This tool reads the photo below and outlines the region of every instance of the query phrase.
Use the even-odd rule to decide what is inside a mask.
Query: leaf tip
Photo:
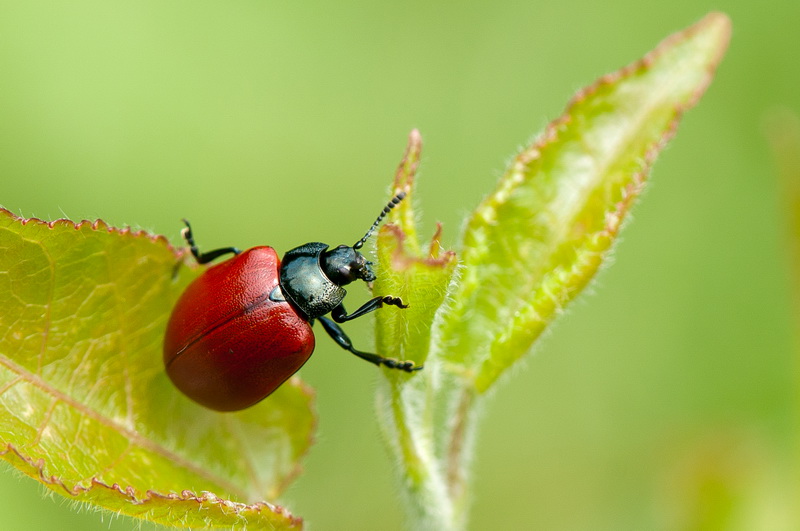
[[[730,18],[726,13],[718,11],[711,11],[695,25],[701,27],[706,27],[710,30],[712,29],[726,40],[729,40],[732,30],[732,22]]]
[[[722,12],[711,12],[685,31],[688,36],[692,36],[703,33],[708,42],[707,45],[711,51],[709,63],[712,72],[721,61],[730,43],[732,32],[732,22],[729,16]]]
[[[409,133],[407,146],[402,159],[397,168],[393,185],[393,193],[395,194],[404,191],[409,194],[413,185],[419,161],[422,148],[422,139],[419,130],[415,128]]]

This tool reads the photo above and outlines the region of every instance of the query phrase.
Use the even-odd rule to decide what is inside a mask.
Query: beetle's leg
[[[400,361],[393,359],[380,356],[376,354],[362,352],[357,350],[353,347],[350,339],[339,325],[327,317],[319,316],[319,321],[325,330],[336,343],[342,348],[349,351],[364,360],[379,366],[382,365],[389,368],[402,370],[408,373],[423,369],[423,366],[415,366],[413,362],[409,361]]]
[[[331,311],[331,316],[335,322],[342,323],[362,316],[368,313],[376,310],[384,305],[389,305],[396,306],[400,308],[406,308],[409,306],[404,304],[400,298],[389,296],[376,297],[368,301],[352,313],[348,314],[342,303],[340,304]]]
[[[201,253],[195,243],[190,224],[188,220],[182,219],[186,226],[182,231],[182,236],[190,247],[191,253],[199,264],[205,264],[212,261],[217,258],[226,254],[232,253],[237,255],[241,253],[240,249],[233,247],[222,248],[207,252]]]

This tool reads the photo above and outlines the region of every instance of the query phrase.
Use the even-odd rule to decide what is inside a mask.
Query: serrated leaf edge
[[[37,479],[43,484],[54,490],[58,490],[69,496],[76,497],[90,492],[96,489],[105,489],[115,492],[132,504],[142,506],[157,499],[176,501],[195,501],[199,504],[210,503],[215,504],[227,511],[239,515],[248,511],[260,512],[264,509],[288,519],[291,527],[302,527],[302,518],[296,517],[283,507],[265,502],[257,502],[253,504],[247,504],[233,501],[218,497],[212,493],[205,491],[200,494],[185,490],[180,493],[171,492],[166,494],[154,490],[148,489],[143,496],[139,496],[136,489],[129,486],[124,488],[117,483],[108,484],[92,476],[89,487],[78,485],[70,487],[57,476],[53,475],[47,476],[44,472],[45,463],[44,459],[34,460],[20,452],[14,445],[7,443],[5,450],[0,451],[0,456],[11,464],[16,459],[28,466],[29,470],[24,470],[15,464],[16,468]]]
[[[676,32],[667,37],[642,57],[623,67],[600,77],[593,83],[581,89],[571,98],[561,116],[550,122],[542,133],[527,147],[521,150],[513,159],[496,189],[481,202],[466,225],[461,238],[462,246],[466,235],[478,224],[494,219],[497,205],[501,204],[503,198],[531,177],[529,173],[529,165],[539,159],[551,145],[559,142],[562,129],[572,121],[573,109],[603,88],[631,77],[641,70],[650,68],[658,58],[671,50],[673,46],[689,39],[709,26],[716,24],[721,26],[721,40],[714,56],[709,59],[706,72],[689,97],[673,106],[673,115],[661,134],[645,151],[638,171],[632,174],[628,183],[623,185],[623,198],[606,211],[604,227],[592,235],[595,240],[607,238],[608,242],[598,250],[600,262],[575,292],[579,293],[590,282],[604,262],[608,252],[615,242],[615,237],[627,218],[627,213],[644,188],[650,171],[658,155],[675,134],[685,111],[695,106],[710,84],[727,48],[731,33],[730,19],[724,13],[712,12],[685,30]],[[508,367],[495,374],[491,360],[484,360],[475,375],[476,381],[483,376],[489,379],[478,386],[480,392],[485,392]],[[559,303],[554,314],[543,320],[546,324],[552,321],[566,304]],[[469,250],[464,250],[465,257]]]
[[[428,255],[423,257],[414,255],[408,247],[408,236],[397,224],[389,223],[380,229],[385,233],[391,233],[395,240],[397,246],[393,251],[391,257],[391,265],[394,270],[401,271],[408,269],[415,264],[421,264],[433,268],[443,268],[457,258],[455,251],[447,250],[442,250],[440,246],[441,230],[441,224],[437,224],[437,229],[430,243],[429,248]]]
[[[655,61],[675,44],[699,32],[708,25],[718,21],[725,24],[725,44],[721,46],[713,59],[709,62],[711,66],[703,80],[684,103],[675,106],[675,115],[662,136],[647,152],[643,169],[634,176],[643,181],[642,176],[647,173],[657,155],[663,147],[674,135],[683,112],[694,106],[707,89],[713,79],[715,71],[725,53],[731,33],[730,19],[723,13],[713,12],[685,30],[674,33],[665,38],[654,48],[640,58],[621,68],[600,77],[593,83],[578,90],[568,102],[560,117],[548,123],[541,135],[528,147],[523,149],[515,156],[506,173],[499,183],[497,189],[488,196],[476,210],[476,214],[486,206],[505,189],[510,190],[516,185],[525,180],[524,168],[541,157],[541,151],[559,140],[559,130],[572,120],[571,113],[574,107],[581,103],[604,87],[634,75],[638,70],[650,67]],[[519,176],[515,179],[511,177],[515,175]]]
[[[112,421],[61,392],[41,380],[33,373],[20,367],[4,356],[0,355],[0,363],[18,375],[14,382],[22,380],[47,392],[58,402],[62,402],[91,417],[119,433],[124,433],[128,440],[144,449],[148,449],[177,463],[199,477],[203,477],[221,486],[243,498],[247,498],[247,493],[223,479],[208,475],[204,470],[195,466],[189,461],[160,445],[154,444],[139,432]],[[101,219],[93,221],[83,220],[77,222],[64,218],[48,221],[35,217],[26,218],[15,214],[4,207],[0,207],[0,214],[24,226],[31,223],[52,229],[58,226],[67,226],[78,231],[86,227],[93,231],[103,231],[129,237],[147,239],[165,246],[176,258],[176,265],[186,265],[182,259],[190,253],[187,248],[174,246],[167,237],[142,230],[135,230],[130,227],[118,228],[110,225]],[[314,442],[314,436],[318,423],[318,417],[313,408],[311,412],[313,424],[309,433],[308,443],[302,453],[298,455],[294,469],[275,487],[281,493],[303,470],[300,462],[310,449]],[[315,391],[299,378],[293,377],[287,384],[295,387],[303,394],[307,396],[312,404],[315,397]],[[92,483],[107,485],[92,477]],[[196,264],[188,264],[190,268],[202,267]],[[7,443],[9,447],[13,449],[12,443]],[[256,502],[262,504],[271,505],[266,502]],[[244,506],[248,505],[230,501]],[[76,488],[87,488],[76,485]],[[6,452],[0,452],[1,457]]]
[[[162,244],[175,255],[178,259],[184,257],[188,252],[187,248],[174,246],[167,237],[163,235],[151,233],[143,229],[136,230],[128,226],[120,228],[112,226],[100,219],[94,221],[88,220],[82,220],[77,222],[64,218],[60,218],[52,221],[48,221],[35,217],[26,218],[15,214],[4,207],[0,206],[0,214],[9,218],[14,221],[18,222],[24,226],[32,223],[37,225],[46,226],[52,229],[58,226],[66,226],[78,230],[88,227],[94,231],[104,231],[110,233],[114,233],[135,238],[144,238]]]

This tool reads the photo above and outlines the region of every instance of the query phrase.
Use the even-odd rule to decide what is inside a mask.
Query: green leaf
[[[584,288],[596,272],[615,239],[625,215],[641,191],[652,162],[674,132],[683,111],[694,105],[710,82],[729,40],[730,26],[726,16],[713,13],[688,30],[672,36],[640,60],[577,93],[563,116],[549,125],[540,138],[516,156],[495,191],[482,202],[469,221],[462,242],[463,275],[442,318],[441,344],[449,346],[441,355],[449,361],[470,370],[476,390],[485,392],[512,364],[525,354],[550,322]]]
[[[397,226],[385,226],[378,239],[378,254],[382,269],[374,288],[382,295],[400,295],[410,309],[378,312],[377,333],[379,354],[426,362],[425,370],[411,375],[382,371],[386,377],[378,388],[378,413],[382,429],[401,470],[403,491],[409,503],[412,528],[452,530],[465,528],[469,504],[468,471],[477,420],[485,392],[526,352],[554,318],[584,289],[607,257],[625,217],[642,188],[655,157],[675,131],[682,112],[694,105],[707,87],[727,46],[731,24],[724,14],[711,14],[690,28],[672,36],[640,60],[577,93],[564,115],[550,124],[542,135],[515,157],[494,192],[481,203],[468,221],[461,244],[459,268],[455,274],[455,255],[438,250],[438,232],[428,251],[417,243],[411,199],[389,217]],[[395,180],[395,190],[411,187],[421,144],[417,132],[412,133],[407,153]]]
[[[393,222],[382,227],[377,238],[379,274],[374,286],[375,294],[399,296],[409,307],[403,310],[388,308],[381,310],[376,320],[376,340],[378,352],[387,357],[413,361],[419,365],[425,362],[430,342],[434,318],[444,301],[457,264],[456,254],[451,251],[442,251],[440,247],[441,225],[423,254],[417,237],[413,207],[413,184],[421,150],[421,137],[415,129],[410,135],[408,148],[396,174],[392,195],[406,190],[406,199],[389,214]],[[378,388],[378,410],[384,437],[396,455],[400,456],[411,479],[409,487],[427,488],[430,484],[429,463],[423,462],[424,456],[418,446],[430,440],[430,416],[435,413],[427,408],[406,408],[404,399],[425,394],[435,373],[435,367],[429,366],[411,375],[386,369]],[[431,405],[430,401],[421,400],[417,405]]]
[[[390,219],[395,223],[386,223],[378,233],[378,268],[381,273],[373,286],[375,292],[399,297],[410,306],[402,311],[384,309],[376,323],[377,329],[376,339],[379,351],[390,357],[413,360],[418,364],[424,363],[434,318],[436,313],[444,301],[456,264],[456,253],[442,251],[440,247],[441,226],[437,230],[423,255],[417,235],[413,209],[413,184],[421,149],[421,137],[415,129],[410,135],[407,151],[397,171],[393,188],[393,195],[405,190],[407,196],[390,214]],[[406,379],[401,377],[398,381],[402,382]]]
[[[300,527],[301,523],[282,508],[260,501],[275,498],[298,471],[298,460],[309,448],[315,421],[311,408],[312,394],[296,379],[254,408],[234,414],[215,413],[191,402],[175,389],[164,373],[161,346],[170,310],[184,287],[203,270],[180,265],[184,254],[172,248],[164,238],[87,222],[23,220],[0,208],[0,445],[3,458],[56,492],[75,500],[168,525],[229,527],[235,524],[280,529]]]

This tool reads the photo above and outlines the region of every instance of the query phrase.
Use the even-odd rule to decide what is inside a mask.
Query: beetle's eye
[[[350,247],[341,245],[325,253],[321,258],[320,264],[323,270],[330,280],[341,286],[348,284],[356,280],[365,278],[371,276],[372,273],[363,256]]]
[[[338,269],[338,271],[340,278],[345,279],[348,283],[357,280],[358,276],[355,269],[348,266],[343,266]]]

